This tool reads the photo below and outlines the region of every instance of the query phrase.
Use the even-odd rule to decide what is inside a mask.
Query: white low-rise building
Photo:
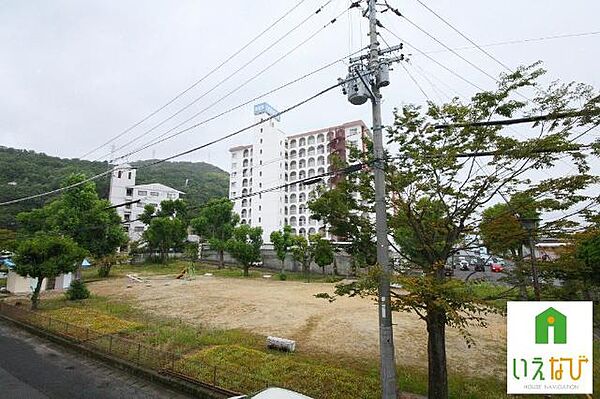
[[[124,229],[128,233],[130,240],[139,240],[146,227],[146,225],[137,219],[144,211],[145,205],[152,204],[158,208],[163,200],[176,200],[181,198],[183,192],[159,183],[141,184],[136,186],[136,170],[128,164],[116,166],[111,175],[109,198],[111,204],[116,205],[132,203],[115,208],[117,212],[125,222],[130,222],[124,224]]]

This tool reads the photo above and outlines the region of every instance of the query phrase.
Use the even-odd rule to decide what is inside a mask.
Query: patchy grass
[[[311,396],[325,399],[357,397],[364,398],[378,397],[378,380],[365,376],[344,368],[335,368],[322,365],[317,365],[295,360],[293,355],[279,356],[261,351],[236,345],[228,345],[210,348],[199,352],[181,361],[181,367],[185,367],[187,371],[195,372],[198,377],[207,381],[215,379],[217,384],[232,390],[242,392],[252,392],[257,391],[269,384],[288,388],[299,391]]]
[[[116,265],[112,267],[108,278],[124,277],[128,274],[136,274],[140,276],[171,275],[177,275],[190,265],[190,261],[176,260],[165,264],[155,263],[147,263],[132,265]],[[215,265],[198,262],[195,263],[196,275],[201,275],[205,273],[211,273],[215,276],[230,278],[244,278],[248,279],[263,278],[263,275],[271,275],[273,279],[279,279],[278,275],[279,271],[260,268],[251,268],[248,277],[243,277],[243,269],[240,267],[226,266],[220,269]],[[327,282],[334,283],[342,280],[343,278],[338,276],[324,275],[317,273],[311,273],[310,278],[310,282]],[[89,282],[99,280],[96,267],[91,267],[82,272],[83,279]],[[300,272],[286,272],[286,280],[293,281],[306,281],[306,276]]]
[[[88,328],[93,331],[102,334],[111,334],[132,329],[139,328],[141,324],[119,318],[91,309],[87,309],[76,307],[66,307],[47,311],[46,310],[45,314],[53,319],[65,322],[81,328]]]

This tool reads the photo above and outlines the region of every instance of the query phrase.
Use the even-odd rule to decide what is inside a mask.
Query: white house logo
[[[592,323],[593,307],[592,302],[509,302],[507,309],[507,394],[593,394],[593,327]]]

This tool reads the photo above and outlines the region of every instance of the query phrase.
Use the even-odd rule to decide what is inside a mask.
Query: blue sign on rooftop
[[[255,115],[259,115],[265,113],[270,116],[274,116],[278,114],[279,112],[272,107],[272,106],[265,102],[261,103],[254,106],[254,113]],[[280,122],[280,116],[273,118]]]

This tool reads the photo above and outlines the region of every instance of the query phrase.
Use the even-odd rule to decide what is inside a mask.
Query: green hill
[[[26,150],[0,147],[0,202],[44,192],[59,188],[64,178],[72,173],[82,172],[87,176],[95,175],[107,170],[109,166],[107,162],[95,162],[76,159],[66,159]],[[228,173],[215,166],[202,162],[166,162],[155,166],[138,170],[136,184],[154,183],[155,182],[167,185],[186,193],[185,198],[188,203],[193,206],[201,204],[213,198],[227,196],[229,179]],[[15,228],[15,217],[17,213],[38,207],[55,197],[47,196],[7,206],[0,207],[0,228]],[[109,176],[95,180],[99,195],[103,198],[107,198],[109,189]],[[133,162],[134,167],[152,162],[152,160]]]

